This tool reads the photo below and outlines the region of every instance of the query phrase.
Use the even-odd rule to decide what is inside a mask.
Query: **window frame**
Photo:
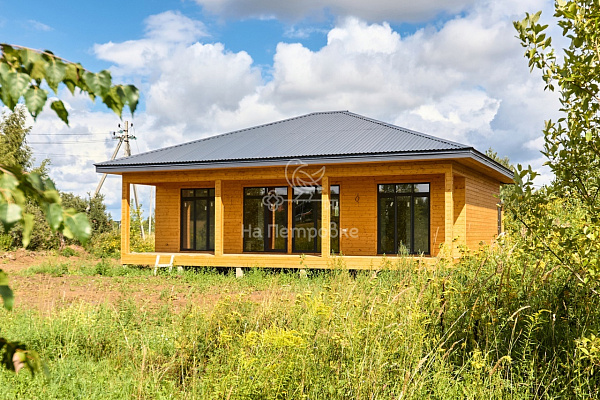
[[[340,219],[341,211],[341,185],[337,183],[329,185],[329,196],[330,222],[329,226],[330,234],[330,251],[333,251],[331,231],[331,217],[333,209],[333,197],[336,198],[338,205],[338,212],[339,212],[337,224],[337,245],[338,249],[336,254],[340,254],[341,242],[341,217]],[[292,236],[292,254],[316,254],[320,253],[319,245],[321,229],[321,224],[316,223],[319,220],[315,220],[314,224],[315,224],[314,228],[317,229],[317,235],[313,243],[313,251],[306,251],[296,250],[296,239],[294,235],[296,224],[295,212],[296,206],[294,202],[295,197],[293,191],[295,187],[291,187],[292,191],[292,206],[288,212],[291,212],[292,226],[291,232]],[[314,188],[319,187],[321,190],[317,192],[319,196],[319,215],[322,224],[322,220],[322,186],[317,185],[315,186],[309,186]],[[333,195],[332,191],[332,187],[337,187],[338,193]]]
[[[285,213],[286,217],[284,227],[287,231],[289,236],[288,223],[289,208],[288,199],[287,186],[248,186],[242,188],[243,193],[242,214],[242,233],[246,228],[245,220],[246,202],[246,198],[254,199],[258,199],[262,200],[268,194],[271,189],[286,188],[286,193],[284,196]],[[286,235],[285,245],[285,249],[268,249],[267,237],[263,237],[263,250],[246,250],[246,245],[247,239],[245,234],[243,232],[242,237],[243,241],[242,246],[242,253],[287,253],[288,249],[288,241]],[[265,194],[261,195],[246,195],[246,189],[265,189]],[[267,218],[269,213],[265,213],[263,220],[263,232],[267,232],[268,223]],[[263,202],[262,206],[266,208]]]
[[[377,254],[389,254],[382,251],[381,240],[382,239],[380,231],[381,223],[380,198],[394,198],[394,254],[398,254],[399,249],[398,240],[398,197],[405,196],[410,196],[410,225],[411,241],[409,251],[410,255],[422,254],[427,256],[431,255],[431,182],[403,182],[398,183],[380,183],[376,184],[377,200]],[[428,202],[427,239],[427,252],[414,252],[415,242],[415,197],[427,197]],[[380,192],[380,186],[385,185],[412,185],[411,192],[397,192],[396,190],[392,193],[384,193]],[[426,184],[430,187],[428,192],[414,192],[415,185]]]
[[[319,218],[315,218],[313,225],[314,228],[317,229],[317,234],[315,238],[313,238],[313,250],[296,250],[296,238],[294,234],[296,226],[296,206],[295,202],[296,200],[296,196],[294,193],[294,188],[305,188],[307,187],[299,186],[291,187],[292,191],[292,205],[291,209],[292,223],[292,253],[297,254],[315,254],[320,252],[318,242],[320,239],[319,232],[320,234],[320,227],[317,221],[322,221],[322,186],[308,186],[311,188],[320,188],[320,191],[317,189],[313,195],[310,201],[317,195],[319,200],[318,203],[319,204],[318,211]]]
[[[180,188],[180,252],[206,252],[215,251],[214,246],[215,238],[213,238],[213,247],[210,246],[210,237],[211,227],[215,225],[215,211],[211,216],[209,205],[212,199],[215,208],[216,206],[215,193],[215,188]],[[195,249],[197,231],[196,230],[196,200],[207,200],[206,220],[207,222],[206,249]],[[193,207],[192,215],[195,216],[188,223],[193,223],[193,237],[191,242],[194,244],[193,248],[184,248],[184,209],[183,205],[185,201],[192,201]],[[191,190],[194,192],[194,196],[184,196],[184,191]],[[207,190],[207,195],[196,195],[197,190]]]

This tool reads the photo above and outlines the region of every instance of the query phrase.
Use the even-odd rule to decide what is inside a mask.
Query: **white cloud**
[[[538,0],[496,2],[492,0],[481,0],[462,14],[437,26],[428,26],[404,37],[386,23],[368,23],[357,17],[341,18],[328,33],[326,45],[315,51],[296,43],[278,43],[268,81],[246,51],[230,52],[223,44],[198,42],[207,35],[202,24],[176,13],[169,12],[148,18],[145,36],[137,40],[96,45],[95,50],[99,58],[113,62],[117,71],[141,79],[141,88],[145,96],[146,109],[136,115],[135,124],[138,141],[133,152],[144,151],[314,111],[345,109],[412,129],[472,145],[482,151],[492,146],[501,156],[508,155],[513,162],[542,164],[539,151],[543,119],[556,118],[557,95],[545,92],[539,76],[530,73],[511,22],[525,12],[544,7],[548,16],[551,2]],[[99,177],[94,172],[90,162],[61,161],[53,158],[55,170],[65,188],[72,188],[82,193],[93,190]],[[75,96],[71,101],[73,126],[92,131],[115,129],[116,117],[108,113],[90,111],[89,100]],[[84,160],[100,161],[109,157],[115,143],[91,146]],[[108,202],[116,211],[118,206],[118,184],[109,184]],[[546,169],[543,180],[550,180]]]
[[[310,16],[318,16],[330,11],[335,15],[348,16],[352,15],[366,20],[375,21],[385,20],[392,21],[408,21],[425,20],[442,13],[458,13],[473,4],[476,0],[448,0],[444,1],[426,0],[415,1],[411,0],[377,0],[373,1],[355,0],[314,0],[292,1],[270,0],[194,0],[208,11],[230,17],[238,17],[279,18],[295,20]]]
[[[52,30],[54,29],[50,26],[38,21],[30,19],[27,22],[28,27],[32,28],[35,30],[47,32]]]
[[[145,38],[137,40],[131,40],[120,43],[111,42],[94,45],[94,51],[98,58],[114,63],[118,66],[114,71],[119,74],[133,73],[138,74],[148,74],[151,70],[152,64],[167,57],[173,47],[189,45],[199,39],[208,35],[202,22],[190,19],[178,12],[168,11],[148,17],[146,21]]]

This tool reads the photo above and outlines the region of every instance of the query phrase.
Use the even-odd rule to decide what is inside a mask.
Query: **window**
[[[322,198],[321,194],[322,190],[321,186],[315,186],[313,187],[295,187],[292,189],[293,197],[293,211],[292,246],[293,252],[304,253],[317,253],[321,251],[321,228],[322,220],[321,216]],[[339,253],[339,185],[331,185],[330,190],[330,247],[332,252]]]
[[[243,229],[243,250],[249,252],[287,252],[287,187],[255,187],[253,188],[244,188]]]
[[[214,243],[215,235],[214,226],[215,204],[215,192],[213,187],[206,189],[181,189],[181,250],[198,251],[210,251],[214,250]]]
[[[430,209],[429,183],[411,183],[409,184],[384,184],[378,185],[378,253],[392,254],[407,253],[412,254],[430,254],[430,235],[429,231]]]

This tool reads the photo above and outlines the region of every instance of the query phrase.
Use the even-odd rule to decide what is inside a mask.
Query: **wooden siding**
[[[437,256],[442,243],[452,241],[453,255],[458,256],[457,247],[462,244],[474,249],[478,247],[480,241],[490,242],[497,233],[497,195],[499,191],[499,182],[461,164],[436,162],[394,162],[390,163],[368,163],[353,165],[326,165],[326,173],[328,185],[340,185],[340,250],[343,255],[353,260],[353,268],[362,262],[372,264],[377,258],[377,185],[389,183],[430,183],[430,256]],[[285,176],[285,169],[281,167],[261,168],[134,173],[123,174],[123,211],[128,205],[128,182],[156,185],[156,251],[169,254],[180,253],[181,265],[228,265],[223,262],[236,262],[230,266],[248,266],[253,259],[255,264],[272,265],[264,260],[278,260],[280,266],[296,266],[298,254],[291,254],[291,237],[288,242],[288,255],[258,254],[243,254],[243,187],[268,186],[288,186]],[[180,252],[180,193],[182,188],[209,188],[218,186],[221,201],[219,213],[222,219],[222,230],[216,229],[215,254],[205,254],[194,252]],[[327,256],[324,252],[320,255],[311,255],[323,260],[312,262],[317,267],[327,266]],[[124,252],[123,261],[132,262],[134,258],[139,261],[146,258]],[[321,166],[305,168],[306,173],[316,172]],[[218,253],[220,237],[222,237],[222,255]],[[291,211],[288,215],[288,223],[291,224]],[[321,246],[328,253],[327,246]],[[291,189],[288,196],[291,201]]]
[[[479,248],[481,242],[489,244],[494,240],[498,233],[497,214],[497,208],[500,182],[468,168],[463,168],[460,172],[465,176],[466,230],[466,244],[468,248],[473,249]]]
[[[467,236],[466,217],[466,177],[455,175],[453,181],[454,186],[453,191],[453,199],[454,207],[453,214],[454,220],[453,233],[455,241],[453,247],[453,256],[459,256],[458,249],[459,245],[466,245]]]
[[[398,183],[430,183],[430,252],[434,257],[438,254],[440,245],[444,240],[445,229],[444,210],[444,175],[424,175],[365,177],[354,177],[332,180],[332,185],[340,184],[340,228],[341,232],[340,249],[342,254],[353,256],[363,256],[377,254],[377,184]],[[359,234],[355,237],[351,236],[351,229],[355,229]]]
[[[357,177],[330,178],[330,185],[340,185],[340,247],[342,254],[356,256],[372,255],[377,254],[377,184],[394,183],[430,182],[430,247],[431,255],[437,256],[440,244],[444,241],[444,174],[430,175],[361,176]],[[168,252],[179,251],[180,243],[180,192],[182,188],[194,188],[213,187],[214,182],[208,181],[182,182],[156,185],[156,235],[155,244],[157,252]],[[287,186],[286,180],[231,180],[222,182],[223,223],[223,254],[238,254],[243,252],[243,188],[255,186]],[[291,254],[291,239],[288,245],[288,253]],[[352,232],[359,232],[354,238]]]

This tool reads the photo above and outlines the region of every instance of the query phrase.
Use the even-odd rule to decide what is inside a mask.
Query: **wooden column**
[[[323,176],[321,183],[322,188],[321,199],[321,221],[322,219],[321,228],[321,257],[329,257],[331,252],[330,247],[330,230],[331,232],[330,223],[330,191],[329,180],[327,176]]]
[[[130,183],[126,176],[122,174],[122,191],[121,214],[121,258],[125,255],[130,253],[130,198],[131,194],[130,189]]]
[[[444,242],[449,249],[453,249],[453,240],[454,210],[453,191],[454,187],[454,183],[452,165],[449,165],[447,170],[445,173],[445,230],[445,238]]]
[[[224,251],[224,209],[222,197],[222,180],[215,180],[215,248],[214,252],[215,256],[222,256]]]
[[[292,238],[293,216],[293,188],[288,186],[287,205],[287,244],[287,254],[292,254]]]

